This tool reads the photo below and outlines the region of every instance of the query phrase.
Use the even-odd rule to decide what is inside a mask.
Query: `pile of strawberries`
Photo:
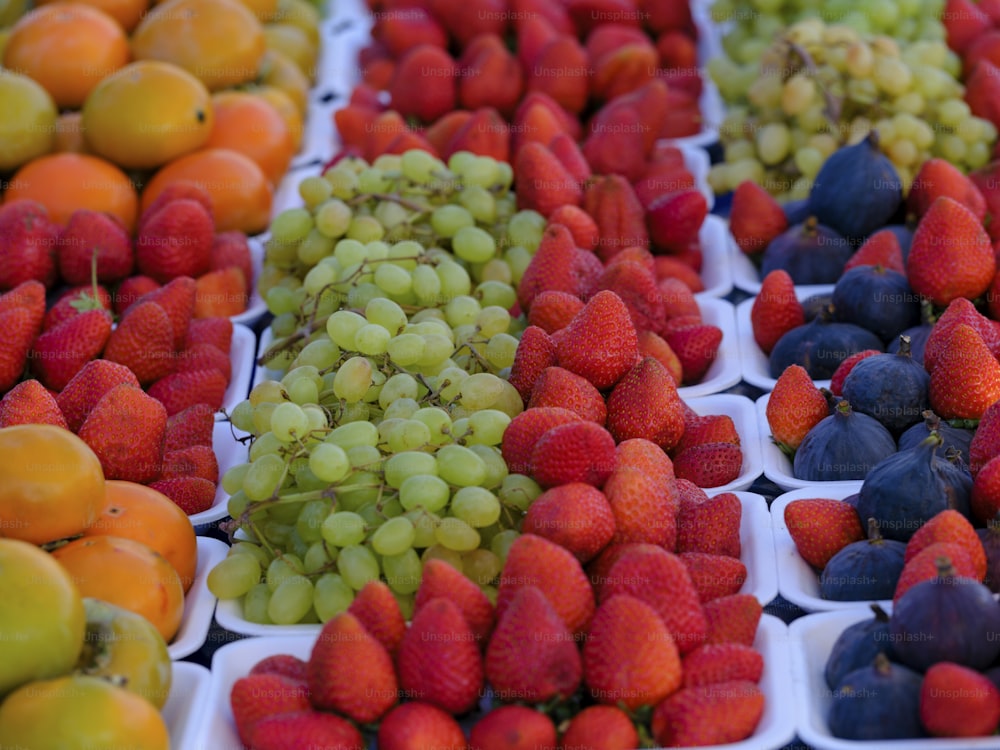
[[[614,545],[588,571],[564,548],[530,532],[519,537],[510,548],[501,576],[496,605],[470,580],[443,560],[427,560],[409,627],[387,585],[374,581],[361,590],[348,609],[325,623],[307,660],[284,654],[266,657],[232,685],[230,701],[239,737],[251,750],[278,750],[303,747],[366,748],[360,727],[374,731],[381,750],[420,748],[579,747],[635,748],[643,741],[662,746],[713,745],[740,741],[752,735],[766,706],[759,684],[764,668],[763,656],[753,647],[763,608],[753,596],[718,592],[690,573],[686,560],[709,552],[672,553],[654,544],[633,543]],[[729,523],[718,524],[706,515],[689,529],[698,549],[739,551],[738,529]],[[708,502],[728,505],[737,498],[720,496]],[[472,726],[467,740],[461,725]]]
[[[1000,4],[994,0],[947,0],[942,17],[948,46],[961,57],[963,65],[963,76],[965,87],[965,99],[973,115],[986,119],[1000,127],[1000,45]]]

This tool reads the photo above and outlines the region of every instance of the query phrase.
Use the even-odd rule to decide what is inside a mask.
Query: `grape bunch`
[[[753,66],[754,78],[740,95],[730,90],[731,105],[719,131],[726,158],[712,169],[708,180],[717,193],[731,190],[744,180],[753,180],[783,201],[807,198],[812,181],[827,157],[843,145],[858,142],[873,129],[878,131],[880,149],[892,160],[906,191],[923,162],[936,155],[967,171],[987,164],[998,132],[989,121],[971,116],[962,84],[955,78],[961,63],[941,40],[900,43],[887,36],[866,36],[846,26],[825,24],[817,18],[797,22],[775,38]],[[709,62],[710,75],[721,84],[732,76],[733,61],[720,57]]]
[[[541,239],[546,221],[536,212],[502,209],[515,206],[503,163],[458,154],[447,165],[422,152],[411,152],[371,164],[343,161],[320,177],[308,177],[299,186],[305,206],[275,216],[268,245],[269,280],[266,298],[273,314],[274,343],[264,355],[275,379],[259,382],[229,416],[235,429],[251,434],[248,461],[223,475],[234,542],[228,557],[209,573],[209,588],[220,599],[242,599],[244,618],[260,624],[322,623],[349,607],[355,593],[371,580],[384,579],[408,615],[427,558],[445,558],[495,597],[493,585],[523,514],[542,489],[528,476],[509,473],[499,448],[507,423],[523,409],[521,397],[503,375],[514,360],[519,322],[508,313],[515,301],[513,286]],[[326,255],[313,250],[315,232],[330,240]]]

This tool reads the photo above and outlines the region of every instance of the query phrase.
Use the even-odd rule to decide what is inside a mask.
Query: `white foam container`
[[[247,462],[248,452],[248,444],[239,442],[237,438],[246,434],[233,430],[230,423],[226,421],[217,421],[214,426],[213,435],[213,448],[218,462],[220,479],[232,466]],[[227,517],[228,513],[227,507],[228,495],[222,487],[220,483],[217,487],[213,504],[209,509],[189,516],[192,523],[196,528],[208,525]]]
[[[700,296],[697,300],[704,324],[717,326],[723,334],[715,359],[699,383],[678,388],[679,395],[684,399],[709,395],[723,391],[737,384],[741,380],[740,348],[735,321],[735,312],[732,304],[724,300]]]
[[[215,608],[216,599],[207,588],[207,576],[211,569],[226,556],[229,548],[224,542],[210,537],[197,537],[198,560],[194,581],[185,596],[184,610],[178,632],[168,645],[168,652],[173,660],[181,659],[195,652],[205,643],[210,629]]]
[[[248,304],[245,312],[229,317],[235,326],[237,324],[251,328],[267,311],[266,305],[257,288],[257,284],[262,270],[265,252],[260,236],[248,237],[248,244],[250,252],[252,268],[252,280],[250,286]]]
[[[204,722],[204,714],[210,694],[211,675],[208,669],[198,664],[186,662],[174,662],[172,666],[172,682],[167,701],[160,711],[168,730],[171,747],[179,750],[194,747]]]
[[[240,324],[234,324],[230,351],[231,371],[231,376],[229,384],[225,393],[222,406],[228,412],[247,397],[253,373],[256,336],[249,328]],[[221,418],[221,414],[217,414],[217,418]]]
[[[725,414],[731,417],[740,439],[743,461],[739,476],[731,482],[719,487],[705,488],[711,495],[720,492],[746,490],[758,479],[763,471],[763,460],[761,452],[761,440],[754,409],[754,404],[748,397],[732,394],[715,394],[696,398],[684,399],[688,406],[700,415]]]
[[[732,291],[734,282],[726,248],[726,239],[727,231],[725,221],[710,213],[705,219],[699,231],[699,238],[702,254],[702,264],[700,275],[705,289],[695,295],[698,297],[724,297]]]

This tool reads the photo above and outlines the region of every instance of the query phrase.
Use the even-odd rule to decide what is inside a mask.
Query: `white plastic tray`
[[[741,377],[740,352],[733,305],[724,300],[707,297],[699,297],[697,301],[705,324],[717,326],[723,334],[716,357],[700,382],[695,384],[678,388],[679,395],[685,399],[718,393],[739,383]]]
[[[716,215],[709,214],[705,219],[699,232],[699,239],[702,252],[702,266],[700,274],[705,288],[695,296],[701,297],[724,297],[732,291],[734,283],[726,242],[728,233],[725,222]]]
[[[211,676],[209,670],[198,664],[186,662],[174,662],[172,666],[172,676],[171,689],[166,703],[160,711],[168,729],[171,747],[181,749],[194,747],[199,732],[204,722],[204,712],[210,692],[210,682]]]
[[[223,399],[223,408],[228,412],[247,397],[253,373],[256,338],[255,334],[244,325],[234,324],[230,351],[231,371],[231,378]]]
[[[248,451],[248,445],[237,440],[229,422],[217,421],[214,426],[213,435],[213,447],[218,462],[220,480],[227,470],[234,466],[247,461]],[[222,487],[221,483],[217,486],[216,494],[213,504],[209,509],[188,516],[195,528],[213,523],[224,518],[228,515],[227,505],[228,495]],[[239,435],[245,434],[235,431]]]
[[[743,461],[740,475],[733,481],[723,486],[705,489],[713,494],[726,491],[746,490],[757,480],[763,471],[763,461],[761,451],[761,439],[754,410],[754,404],[748,397],[732,394],[716,394],[696,398],[684,399],[688,406],[700,415],[725,414],[731,417],[733,421],[740,438]]]
[[[168,652],[173,660],[181,659],[195,652],[204,644],[211,626],[216,600],[207,587],[207,576],[212,567],[226,556],[229,547],[224,542],[210,537],[197,537],[198,562],[194,582],[185,597],[185,606],[179,630],[168,646]]]
[[[801,499],[822,498],[841,500],[859,491],[861,481],[829,488],[818,492],[810,488],[791,491],[777,497],[771,504],[771,521],[778,574],[778,590],[782,597],[807,612],[816,612],[853,609],[868,604],[867,600],[844,602],[823,599],[820,595],[819,576],[799,554],[784,519],[785,509],[790,502]],[[883,608],[892,604],[890,600],[879,602]]]
[[[263,267],[264,255],[264,247],[259,237],[248,237],[248,244],[251,258],[253,279],[250,284],[248,306],[244,312],[230,317],[232,323],[249,327],[253,326],[267,311],[266,305],[257,288],[257,284]]]
[[[741,549],[741,560],[747,568],[747,578],[738,593],[754,595],[765,607],[778,595],[778,576],[772,528],[772,519],[768,511],[766,497],[755,493],[740,491],[734,493],[741,501],[742,509],[740,533]],[[713,490],[707,493],[714,497],[722,492]]]

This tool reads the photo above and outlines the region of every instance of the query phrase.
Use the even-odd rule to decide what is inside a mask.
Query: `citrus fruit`
[[[238,91],[225,91],[212,94],[212,103],[216,119],[205,147],[229,148],[248,156],[259,165],[270,182],[275,185],[286,173],[295,151],[293,137],[281,113],[265,99],[250,93]]]
[[[271,86],[284,92],[295,103],[301,118],[307,113],[310,84],[308,79],[294,62],[283,53],[273,49],[268,49],[263,56],[259,73],[256,83],[260,86]]]
[[[320,33],[319,28],[322,18],[316,6],[306,0],[278,0],[276,12],[270,21],[277,23],[285,23],[297,26],[305,32],[312,43],[318,47],[320,43]]]
[[[76,663],[84,642],[84,606],[79,592],[68,574],[47,552],[30,543],[13,539],[0,539],[0,632],[4,633],[0,641],[0,700],[12,690],[29,681],[54,677],[69,672]]]
[[[281,114],[292,137],[295,153],[301,146],[304,135],[304,115],[297,105],[294,99],[283,89],[270,85],[251,86],[247,90],[269,102]]]
[[[212,148],[199,150],[169,163],[159,170],[146,185],[142,195],[142,206],[144,211],[168,184],[178,181],[190,181],[202,187],[211,197],[216,231],[240,230],[249,235],[259,234],[268,227],[273,197],[273,188],[261,169],[252,159],[231,149]]]
[[[145,0],[72,0],[75,2],[97,8],[116,20],[126,32],[131,32],[141,19],[149,6],[149,2]],[[35,6],[47,5],[59,0],[34,0]]]
[[[130,58],[128,40],[122,27],[107,14],[93,7],[77,3],[57,2],[34,9],[19,19],[14,25],[4,50],[3,67],[32,77],[47,90],[59,108],[76,108],[81,106],[89,93],[101,79],[126,64]]]
[[[37,157],[54,150],[56,133],[57,109],[51,97],[41,85],[27,76],[0,69],[0,172],[12,170]]]
[[[59,748],[63,750],[91,750],[97,748],[127,748],[131,750],[170,750],[170,739],[166,724],[159,711],[147,700],[102,678],[82,675],[69,675],[26,685],[12,693],[0,706],[0,748]]]
[[[168,643],[179,629],[184,607],[184,592],[177,572],[163,556],[145,544],[127,538],[110,536],[81,537],[53,550],[51,554],[70,574],[82,596],[100,599],[141,615],[150,621]]]
[[[35,544],[43,544],[79,534],[99,517],[105,506],[105,480],[98,458],[85,442],[66,429],[50,425],[18,425],[0,429],[0,537],[18,539]]]
[[[261,24],[251,11],[237,0],[169,0],[158,5],[144,17],[132,34],[132,53],[137,60],[152,59],[174,63],[196,76],[212,91],[248,82],[255,78],[266,46]]]
[[[138,208],[138,199],[135,188],[125,173],[112,163],[97,156],[75,153],[56,153],[43,156],[24,165],[14,174],[4,195],[4,203],[21,198],[36,200],[47,208],[53,221],[65,225],[74,211],[83,208],[111,213],[121,220],[130,233],[133,229]]]
[[[82,110],[85,139],[90,151],[125,168],[144,169],[157,167],[204,145],[212,129],[214,115],[209,92],[199,79],[176,65],[153,60],[144,60],[131,63],[102,80],[87,98]]]
[[[264,25],[264,34],[267,48],[276,50],[284,54],[296,64],[304,75],[311,81],[315,81],[318,58],[318,48],[301,28],[295,25],[284,23],[273,23]]]

